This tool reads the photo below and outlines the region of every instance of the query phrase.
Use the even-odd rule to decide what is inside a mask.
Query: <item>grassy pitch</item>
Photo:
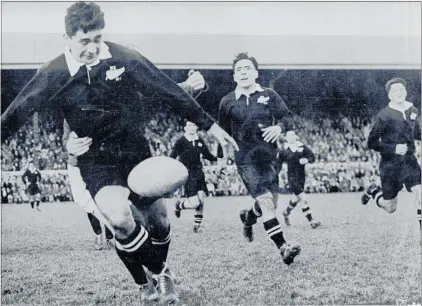
[[[377,304],[421,304],[421,251],[419,226],[416,220],[416,208],[411,194],[401,193],[398,210],[391,215],[379,209],[372,201],[365,207],[360,204],[360,194],[350,194],[307,195],[314,217],[322,221],[322,227],[312,230],[298,207],[292,214],[290,227],[283,226],[286,239],[290,242],[298,242],[302,247],[302,253],[290,267],[284,264],[273,243],[267,236],[260,222],[255,227],[255,241],[248,243],[242,238],[242,229],[238,214],[242,208],[247,208],[254,202],[248,197],[211,198],[206,200],[205,215],[202,230],[199,234],[193,233],[193,211],[183,211],[180,219],[175,219],[172,208],[175,200],[168,200],[169,214],[171,220],[173,236],[169,259],[169,263],[181,282],[178,287],[185,305],[242,306]],[[138,305],[138,292],[130,276],[112,250],[95,251],[93,245],[93,235],[86,215],[75,203],[60,204],[42,204],[40,212],[31,210],[29,205],[2,205],[2,244],[1,248],[2,270],[2,305]],[[288,201],[288,196],[281,196],[279,202],[279,215]]]

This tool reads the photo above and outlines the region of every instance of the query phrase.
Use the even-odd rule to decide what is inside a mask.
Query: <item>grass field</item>
[[[360,194],[345,194],[309,195],[310,204],[314,214],[323,224],[321,228],[311,230],[299,208],[292,213],[292,226],[284,229],[286,240],[300,243],[303,249],[301,254],[290,267],[285,265],[272,242],[265,233],[262,224],[255,226],[255,241],[249,244],[243,240],[238,212],[252,203],[250,197],[211,198],[206,201],[203,231],[195,235],[192,230],[193,216],[192,211],[182,211],[182,219],[175,219],[173,212],[169,211],[173,232],[169,263],[181,281],[179,288],[183,302],[187,305],[205,305],[222,306],[226,305],[259,306],[283,305],[404,304],[421,303],[421,256],[420,235],[411,194],[400,193],[400,204],[395,214],[390,215],[376,207],[372,201],[367,207],[360,205]],[[2,305],[138,305],[138,291],[114,251],[95,251],[93,247],[93,237],[88,220],[81,209],[75,204],[42,204],[42,212],[32,211],[28,205],[2,205]],[[288,197],[282,196],[279,203],[282,208],[287,204]],[[167,204],[172,208],[174,202],[170,199]]]

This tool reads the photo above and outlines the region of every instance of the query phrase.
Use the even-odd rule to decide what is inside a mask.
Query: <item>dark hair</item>
[[[65,17],[65,26],[66,34],[70,37],[75,35],[77,31],[82,30],[85,34],[89,31],[102,29],[105,27],[104,14],[98,5],[92,2],[87,3],[83,2],[77,2],[72,5],[67,9],[67,13]]]
[[[392,85],[395,84],[399,83],[403,85],[405,88],[406,86],[406,81],[404,79],[400,78],[393,78],[386,82],[385,87],[386,92],[389,93],[390,90]]]
[[[233,61],[232,67],[234,71],[235,67],[235,66],[238,61],[246,59],[251,61],[253,64],[256,70],[258,71],[258,64],[257,60],[253,57],[249,57],[248,54],[249,53],[244,52],[242,53],[237,54]]]

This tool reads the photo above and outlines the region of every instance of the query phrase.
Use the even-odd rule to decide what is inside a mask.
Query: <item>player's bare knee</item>
[[[203,191],[199,191],[198,194],[198,198],[199,202],[196,208],[197,209],[204,205],[205,199],[205,192]]]
[[[382,206],[384,210],[388,212],[389,213],[394,213],[396,211],[397,207],[397,198],[396,198],[389,200],[385,200],[385,201]]]
[[[128,202],[129,191],[127,188],[120,186],[106,186],[99,191],[95,197],[95,201],[99,209],[104,216],[109,222],[112,227],[117,231],[130,231],[134,224],[129,201]]]
[[[301,192],[303,193],[299,193],[301,194],[295,196],[296,198],[296,202],[305,201],[306,199],[305,193]]]
[[[260,195],[255,198],[260,206],[262,211],[262,217],[264,221],[267,219],[271,219],[275,213],[275,208],[273,200],[273,196],[271,192],[267,192],[267,193]]]

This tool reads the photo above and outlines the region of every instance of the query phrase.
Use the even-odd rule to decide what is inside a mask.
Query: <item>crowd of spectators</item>
[[[42,173],[41,181],[39,184],[41,191],[41,202],[66,202],[72,200],[67,174],[64,172],[48,171]],[[28,196],[26,192],[26,187],[22,180],[22,172],[9,172],[2,175],[1,198],[2,203],[22,203],[28,201]]]
[[[47,113],[43,113],[38,120],[38,132],[34,128],[34,122],[29,122],[22,126],[15,135],[5,140],[2,145],[1,167],[2,171],[20,171],[25,168],[29,160],[34,160],[37,164],[37,168],[41,170],[59,170],[67,168],[66,158],[66,154],[63,149],[62,142],[62,126],[54,118],[52,114]]]
[[[316,164],[307,166],[306,192],[345,192],[362,191],[368,184],[370,176],[376,176],[379,154],[366,148],[365,141],[370,129],[370,120],[364,120],[342,116],[335,120],[331,119],[312,119],[300,117],[295,118],[298,129],[299,140],[311,148],[316,156]],[[25,169],[28,160],[33,159],[40,170],[61,170],[66,169],[66,154],[63,149],[61,138],[62,134],[61,124],[53,120],[49,114],[40,117],[38,125],[39,129],[38,133],[34,133],[33,123],[26,124],[12,137],[4,141],[2,145],[2,171],[21,171]],[[183,120],[179,117],[170,115],[166,113],[158,113],[145,127],[145,135],[150,144],[152,155],[169,155],[177,139],[183,135]],[[221,161],[214,163],[204,160],[206,178],[210,194],[214,196],[227,195],[246,195],[247,191],[238,174],[234,165],[233,151],[231,152],[226,164],[222,166]],[[67,201],[72,199],[65,172],[57,171],[55,175],[48,171],[48,175],[43,175],[41,185],[43,201]],[[2,203],[13,203],[25,201],[25,189],[21,181],[20,175],[11,175],[6,178],[3,174],[2,185]],[[216,155],[218,145],[204,132],[199,132],[200,136],[204,139],[212,154]],[[280,174],[280,187],[287,193],[287,183],[285,169]],[[417,154],[420,158],[420,149]]]

